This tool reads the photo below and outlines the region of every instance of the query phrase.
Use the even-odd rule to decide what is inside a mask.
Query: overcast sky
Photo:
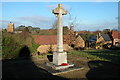
[[[60,2],[62,3],[64,8],[69,12],[68,14],[63,16],[63,25],[65,26],[69,26],[73,21],[75,28],[75,30],[90,30],[90,31],[106,29],[106,28],[113,29],[117,29],[118,27],[118,2]],[[20,25],[30,26],[37,27],[38,27],[42,29],[47,29],[51,28],[54,21],[55,20],[57,19],[53,13],[52,12],[53,9],[56,8],[58,3],[61,3],[59,2],[2,2],[2,18],[0,18],[1,19],[0,22],[2,22],[2,28],[7,28],[7,25],[10,21],[14,23],[16,27]]]

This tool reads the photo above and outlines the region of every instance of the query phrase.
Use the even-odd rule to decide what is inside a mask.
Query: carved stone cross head
[[[58,4],[58,5],[59,6],[52,11],[57,17],[59,14],[66,15],[67,14],[67,10],[66,12],[62,6],[62,4]]]

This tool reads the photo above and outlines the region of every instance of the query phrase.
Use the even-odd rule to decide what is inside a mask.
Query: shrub
[[[25,46],[27,46],[30,51],[30,54],[32,51],[32,53],[36,51],[36,49],[39,45],[36,44],[33,39],[32,36],[28,35],[27,37],[23,38],[22,39],[21,34],[16,34],[6,33],[1,34],[3,35],[2,40],[3,44],[2,45],[2,58],[5,59],[17,58],[19,54],[21,49]]]
[[[32,54],[33,53],[37,51],[36,50],[39,46],[39,44],[36,44],[34,41],[33,37],[31,37],[32,39],[32,46],[30,46],[30,50]]]

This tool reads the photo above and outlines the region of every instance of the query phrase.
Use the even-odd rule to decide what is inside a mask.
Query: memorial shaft
[[[62,11],[63,10],[59,9],[58,19],[57,32],[57,52],[63,52],[63,32],[62,19]]]

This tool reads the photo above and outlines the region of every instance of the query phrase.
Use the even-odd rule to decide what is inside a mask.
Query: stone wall
[[[79,36],[80,37],[76,38],[75,43],[75,47],[85,47],[85,41]]]
[[[44,53],[49,53],[47,52],[51,50],[49,49],[52,49],[53,52],[57,50],[56,49],[57,45],[41,45],[37,48],[37,52]],[[68,51],[73,49],[67,44],[65,44],[63,45],[64,51]],[[51,47],[51,48],[50,48],[50,47]]]
[[[120,39],[113,39],[113,45],[116,45],[116,42],[120,43]]]
[[[104,41],[103,37],[102,36],[98,39],[97,39],[96,43],[99,43],[100,41]]]

